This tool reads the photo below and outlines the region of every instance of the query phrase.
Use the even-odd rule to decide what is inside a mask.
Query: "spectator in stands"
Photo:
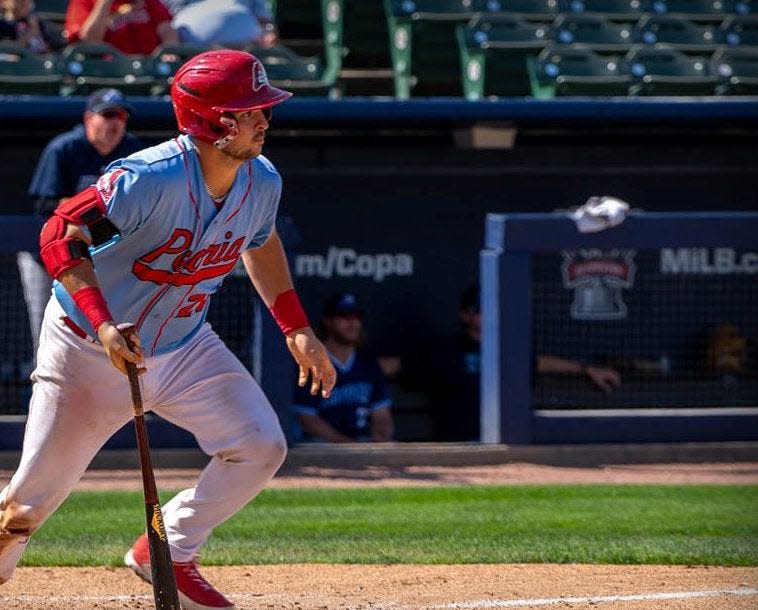
[[[448,441],[474,441],[480,438],[480,364],[481,318],[478,285],[467,287],[462,296],[458,316],[460,331],[450,342],[436,352],[437,363],[431,368],[441,373],[440,377],[429,382],[429,390],[437,431],[437,440]],[[534,368],[537,374],[552,374],[585,376],[593,384],[604,392],[611,392],[621,384],[620,374],[614,369],[550,355],[538,355],[535,360]]]
[[[39,160],[28,192],[34,206],[34,212],[46,219],[50,216],[59,203],[94,183],[112,161],[126,156],[141,149],[142,145],[138,138],[126,132],[127,121],[133,108],[119,91],[112,89],[101,89],[92,93],[88,98],[82,124],[52,139],[44,149]],[[51,279],[35,252],[17,252],[17,261],[29,318],[35,353],[37,349],[43,313],[51,292]]]
[[[303,433],[300,439],[296,433],[296,440],[343,443],[348,442],[383,442],[393,440],[394,424],[391,409],[392,402],[387,382],[376,360],[358,348],[362,341],[363,330],[362,321],[363,311],[356,296],[348,292],[341,292],[330,297],[324,304],[320,329],[324,344],[337,371],[337,382],[329,398],[309,394],[307,388],[297,388],[294,404],[294,410]]]
[[[178,36],[171,24],[172,16],[161,0],[70,0],[66,14],[65,27],[65,34],[69,43],[82,41],[105,42],[128,54],[150,54],[157,46],[179,42]]]
[[[201,44],[217,44],[229,47],[244,47],[250,45],[269,48],[276,45],[278,41],[278,33],[274,18],[265,0],[166,0],[174,16],[173,25],[177,31],[182,42]]]
[[[66,45],[60,34],[47,21],[39,19],[35,13],[33,0],[2,0],[2,19],[0,19],[0,40],[9,40],[38,53],[47,53],[58,50]]]

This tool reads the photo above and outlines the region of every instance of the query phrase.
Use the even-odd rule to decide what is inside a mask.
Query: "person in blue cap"
[[[70,130],[55,137],[46,145],[38,161],[28,192],[35,213],[47,219],[61,202],[95,182],[112,161],[129,155],[141,149],[143,145],[137,137],[127,132],[127,121],[135,109],[116,88],[97,89],[88,97],[82,122]],[[17,262],[28,314],[34,350],[36,354],[44,309],[51,294],[52,280],[40,261],[37,253],[22,251],[17,253]]]
[[[337,380],[331,396],[327,398],[310,394],[306,388],[297,387],[293,408],[303,435],[296,434],[296,440],[339,443],[360,442],[385,442],[393,440],[394,424],[391,408],[392,399],[387,381],[376,359],[359,349],[363,338],[363,311],[357,296],[350,292],[338,292],[324,302],[319,333],[337,372]]]

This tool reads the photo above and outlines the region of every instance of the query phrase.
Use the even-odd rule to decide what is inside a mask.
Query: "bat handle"
[[[139,376],[137,368],[135,364],[125,359],[124,363],[126,368],[131,390],[135,415],[139,416],[143,414],[143,405],[140,387],[139,386]],[[129,350],[133,351],[135,344],[133,337],[136,333],[136,326],[130,322],[127,322],[117,325],[117,329],[123,337]]]

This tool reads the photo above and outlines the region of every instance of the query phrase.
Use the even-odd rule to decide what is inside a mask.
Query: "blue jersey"
[[[102,156],[86,138],[83,125],[80,124],[69,131],[57,136],[50,141],[43,151],[34,173],[28,192],[35,204],[35,212],[46,215],[51,214],[57,205],[60,198],[72,196],[87,187],[95,183],[104,172],[109,164],[116,160],[127,156],[141,149],[142,145],[137,137],[127,133],[116,148],[107,156]]]
[[[354,439],[368,438],[371,434],[370,417],[373,412],[382,408],[389,408],[392,402],[388,385],[384,376],[376,361],[359,352],[355,352],[348,362],[344,364],[329,354],[337,372],[337,378],[335,386],[329,398],[322,398],[320,394],[311,395],[309,391],[310,384],[297,388],[293,408],[296,413],[317,415],[343,434]]]
[[[96,185],[106,207],[106,215],[121,233],[101,246],[90,248],[97,278],[115,320],[135,322],[146,355],[156,355],[174,350],[187,343],[203,325],[212,295],[234,267],[243,250],[263,245],[273,231],[281,189],[281,178],[271,163],[263,155],[242,164],[222,207],[218,209],[206,190],[197,151],[188,136],[181,136],[112,163]],[[56,281],[54,294],[69,317],[94,337],[94,332],[63,286]]]

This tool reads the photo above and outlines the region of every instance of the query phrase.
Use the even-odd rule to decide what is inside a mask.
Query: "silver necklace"
[[[221,196],[216,196],[211,190],[204,178],[203,179],[204,185],[206,190],[208,194],[215,203],[220,203],[224,201],[227,196],[229,191],[228,191]]]

